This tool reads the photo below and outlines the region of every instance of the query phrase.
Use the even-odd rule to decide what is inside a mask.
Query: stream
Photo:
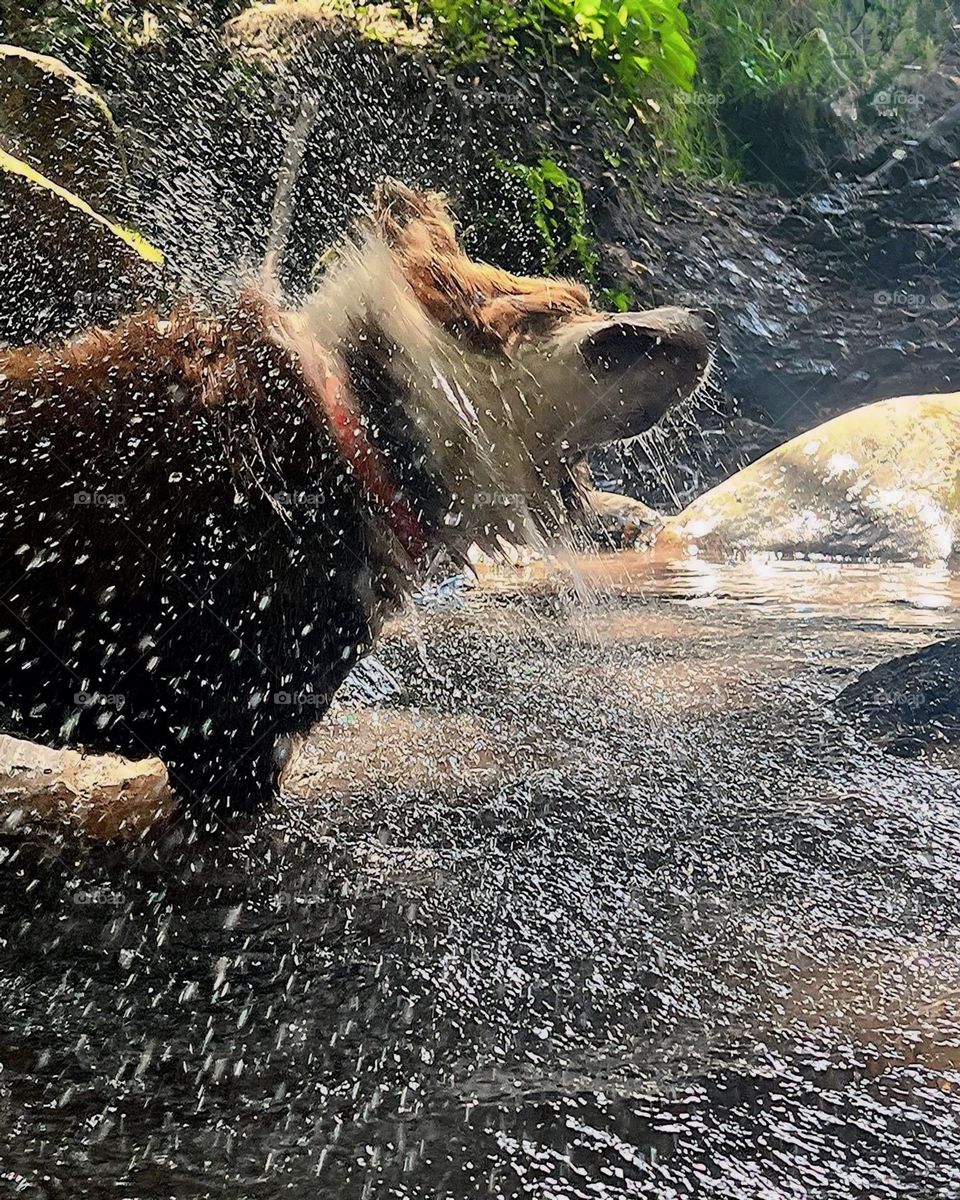
[[[568,562],[563,571],[487,572],[475,587],[455,578],[436,588],[387,635],[364,685],[349,688],[289,764],[282,806],[256,826],[199,849],[168,840],[124,850],[62,842],[0,843],[0,1122],[0,1196],[38,1198],[283,1197],[684,1197],[956,1200],[960,1195],[960,762],[891,757],[847,725],[831,701],[858,671],[960,629],[960,579],[938,570],[807,563],[676,564],[627,553]]]

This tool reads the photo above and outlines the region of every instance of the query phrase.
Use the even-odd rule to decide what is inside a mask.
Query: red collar
[[[350,390],[337,375],[327,373],[324,381],[323,400],[330,427],[341,454],[351,466],[393,535],[414,564],[423,567],[430,555],[431,544],[419,518],[394,481],[378,449],[368,438]]]

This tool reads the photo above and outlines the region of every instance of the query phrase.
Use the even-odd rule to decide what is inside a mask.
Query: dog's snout
[[[718,339],[720,330],[719,319],[714,311],[705,307],[699,307],[688,310],[697,321],[704,335],[710,342],[714,342]]]

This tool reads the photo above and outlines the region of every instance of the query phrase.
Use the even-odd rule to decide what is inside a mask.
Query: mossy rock
[[[285,62],[316,40],[348,36],[387,44],[402,49],[421,49],[430,45],[433,37],[431,21],[407,21],[397,9],[386,3],[360,4],[345,0],[280,0],[279,3],[256,3],[226,23],[224,34],[227,47],[241,56],[275,62]]]
[[[82,197],[93,208],[116,217],[123,215],[127,207],[126,160],[119,132],[107,104],[90,85],[61,61],[6,44],[0,47],[0,147],[29,164],[48,179]]]
[[[107,105],[83,79],[58,60],[8,45],[0,48],[0,224],[5,232],[0,247],[0,342],[23,342],[54,334],[64,334],[92,320],[106,320],[130,305],[143,280],[145,264],[160,265],[163,255],[118,220],[128,210],[126,161],[120,137]]]
[[[752,553],[926,563],[955,559],[960,553],[960,393],[895,398],[860,407],[792,439],[698,498],[677,516],[669,519],[657,545],[693,550],[708,559],[734,557]]]

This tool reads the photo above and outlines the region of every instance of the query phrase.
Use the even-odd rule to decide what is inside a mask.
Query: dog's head
[[[577,282],[520,276],[468,258],[460,245],[445,198],[390,182],[378,188],[370,213],[299,318],[316,344],[339,348],[363,411],[389,455],[403,490],[422,502],[429,476],[435,501],[427,523],[436,528],[439,514],[444,542],[523,540],[566,523],[571,469],[593,446],[633,437],[653,425],[673,405],[694,394],[709,373],[717,325],[709,311],[668,308],[624,314],[601,313],[592,307],[588,291]]]
[[[605,313],[593,309],[587,289],[572,281],[520,276],[468,258],[459,243],[445,198],[436,193],[417,192],[391,180],[378,188],[371,220],[375,229],[392,250],[410,287],[430,317],[465,345],[510,368],[522,384],[525,403],[531,407],[531,434],[537,441],[562,445],[573,459],[597,445],[632,438],[653,426],[672,406],[694,394],[708,376],[718,336],[717,320],[710,310],[666,307],[641,312]]]

